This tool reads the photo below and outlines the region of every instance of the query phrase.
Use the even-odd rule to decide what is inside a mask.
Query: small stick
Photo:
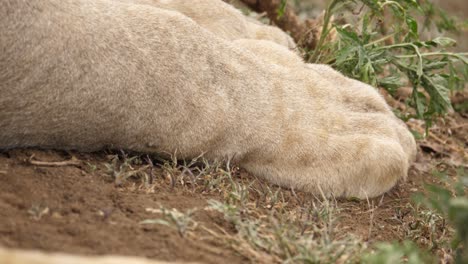
[[[146,155],[146,159],[148,164],[149,164],[150,168],[149,179],[149,184],[153,184],[154,177],[153,174],[153,169],[154,165],[150,157],[148,156],[150,155]]]
[[[461,128],[467,126],[468,126],[468,122],[467,124],[455,125],[457,126],[450,127],[450,129],[456,129]]]
[[[428,137],[432,138],[439,143],[443,145],[451,150],[456,152],[460,152],[461,150],[461,149],[454,147],[446,143],[447,142],[432,133],[430,133]],[[442,152],[442,154],[447,154],[446,152]],[[450,156],[449,154],[448,156]]]
[[[33,165],[40,166],[54,167],[69,166],[76,166],[81,165],[81,160],[76,159],[73,155],[71,159],[64,161],[59,161],[53,162],[41,161],[33,160],[34,156],[34,153],[28,160],[29,163]]]

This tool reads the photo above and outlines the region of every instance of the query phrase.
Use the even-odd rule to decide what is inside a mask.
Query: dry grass
[[[183,189],[187,191],[206,195],[210,197],[205,208],[195,208],[182,212],[175,208],[146,209],[155,213],[156,217],[152,219],[142,219],[141,224],[158,224],[175,228],[181,236],[187,239],[196,239],[202,237],[206,240],[215,240],[233,249],[240,254],[255,263],[359,263],[365,261],[372,263],[386,263],[382,259],[406,261],[412,258],[413,263],[424,263],[426,254],[419,251],[423,249],[437,255],[442,262],[453,261],[453,251],[450,246],[450,242],[454,236],[454,230],[442,215],[409,199],[403,200],[383,196],[363,201],[349,200],[330,200],[268,184],[251,176],[227,162],[209,162],[201,156],[190,161],[180,161],[173,155],[171,159],[164,160],[122,155],[109,156],[110,162],[105,166],[116,183],[122,185],[128,180],[134,184],[139,182],[138,188],[153,190],[157,188]],[[200,212],[216,212],[224,215],[225,225],[206,225],[195,220],[193,213]],[[345,219],[349,214],[362,216],[367,225],[364,231],[356,232],[342,232],[353,227],[353,219]],[[381,237],[381,233],[392,227],[392,236]],[[392,240],[413,242],[395,243],[379,243]],[[377,218],[385,212],[391,217],[387,219]]]

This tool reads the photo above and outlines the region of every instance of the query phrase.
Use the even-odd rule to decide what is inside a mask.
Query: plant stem
[[[461,59],[466,65],[468,62],[465,58],[461,58],[464,56],[468,56],[468,52],[459,53],[441,52],[431,52],[427,53],[422,53],[419,55],[423,57],[430,56],[448,56],[455,57]],[[394,57],[401,58],[412,58],[418,56],[416,55],[398,55]]]
[[[319,41],[309,61],[317,64],[317,60],[324,42],[328,34],[328,28],[331,16],[332,16],[332,11],[335,6],[341,0],[332,0],[327,8],[325,12],[323,24],[321,33]]]
[[[388,39],[394,36],[397,33],[394,33],[387,35],[381,38],[376,40],[364,45],[364,47],[368,47],[375,44],[379,43]]]
[[[381,47],[378,49],[385,49],[402,48],[406,48],[410,47],[411,48],[415,51],[416,55],[412,55],[413,57],[417,57],[418,58],[418,62],[417,73],[418,77],[421,77],[423,73],[423,63],[422,56],[420,52],[418,47],[415,44],[411,43],[400,43],[402,44],[397,44]]]

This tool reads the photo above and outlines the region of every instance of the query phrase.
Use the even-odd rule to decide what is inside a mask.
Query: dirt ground
[[[99,169],[91,173],[82,166],[47,167],[30,165],[27,161],[32,154],[40,161],[52,161],[63,160],[71,154],[83,161],[95,164],[105,161],[105,153],[82,154],[78,153],[65,153],[58,151],[24,150],[13,150],[0,154],[0,245],[13,248],[36,249],[81,254],[107,254],[134,255],[165,260],[195,260],[208,263],[220,263],[226,261],[233,263],[240,263],[244,261],[242,257],[214,242],[204,242],[202,238],[196,240],[184,239],[176,231],[163,226],[145,227],[138,222],[155,216],[146,211],[145,208],[158,208],[159,203],[171,208],[183,209],[206,206],[207,197],[180,189],[158,188],[151,192],[132,189],[132,185],[124,187],[116,187],[110,176]],[[213,223],[224,222],[221,214],[202,213],[195,216],[198,221]]]
[[[164,225],[141,225],[140,221],[156,218],[147,208],[176,208],[181,211],[193,208],[204,209],[209,199],[224,200],[223,193],[208,191],[204,189],[172,184],[168,181],[159,165],[155,165],[152,170],[154,182],[144,188],[138,178],[131,178],[118,186],[104,164],[110,163],[113,152],[84,153],[31,149],[15,149],[0,153],[0,246],[25,249],[36,249],[81,254],[111,254],[141,256],[163,260],[175,260],[198,261],[205,263],[245,263],[248,259],[228,245],[201,230],[195,231],[184,237],[177,230]],[[369,201],[345,200],[336,201],[340,211],[335,228],[339,233],[354,234],[368,243],[407,239],[409,227],[416,221],[410,205],[412,195],[422,190],[423,183],[434,181],[430,171],[441,162],[463,162],[468,140],[467,116],[455,114],[444,123],[444,129],[434,126],[433,131],[442,142],[429,138],[420,142],[418,162],[411,168],[408,179],[383,196]],[[237,232],[221,213],[201,210],[194,213],[194,220],[209,228],[221,228],[226,232]],[[51,167],[38,162],[53,162],[70,160],[73,156],[79,161],[75,164]],[[308,199],[300,193],[286,198],[292,208],[300,203],[300,199]],[[236,181],[243,182],[253,180],[251,176],[241,171],[236,174]],[[451,126],[455,127],[450,138],[444,137]],[[429,235],[422,234],[417,238],[430,240]],[[260,197],[249,197],[253,201],[261,201]],[[410,124],[415,130],[418,124]],[[430,241],[419,241],[424,244]],[[453,155],[448,156],[449,150]]]

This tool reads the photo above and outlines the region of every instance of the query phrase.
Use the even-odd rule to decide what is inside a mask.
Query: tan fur
[[[255,55],[262,58],[264,60],[282,67],[304,67],[304,62],[302,58],[295,53],[290,50],[286,47],[272,42],[267,40],[247,39],[239,39],[233,41],[233,44],[247,51],[251,52]]]
[[[295,43],[291,37],[276,27],[265,25],[253,19],[245,17],[240,11],[228,4],[220,0],[117,0],[122,2],[151,5],[157,7],[179,12],[192,19],[201,26],[218,36],[227,40],[248,39],[268,40],[292,49],[296,47]]]
[[[4,249],[0,247],[0,263],[3,264],[161,264],[170,263],[174,264],[179,263],[188,263],[186,262],[169,262],[145,259],[146,258],[117,256],[113,255],[101,256],[84,256],[61,253],[48,253],[32,250]]]
[[[145,4],[124,3],[110,0],[50,0],[34,1],[6,0],[0,7],[0,148],[39,147],[91,151],[106,148],[134,150],[139,152],[178,153],[178,157],[191,158],[204,152],[208,159],[232,158],[248,171],[279,185],[315,193],[338,196],[372,197],[384,193],[406,176],[408,167],[415,154],[414,139],[403,123],[395,117],[388,106],[374,88],[343,76],[327,66],[303,64],[297,56],[274,43],[257,42],[270,47],[255,52],[255,42],[229,39],[216,35],[183,14]]]

